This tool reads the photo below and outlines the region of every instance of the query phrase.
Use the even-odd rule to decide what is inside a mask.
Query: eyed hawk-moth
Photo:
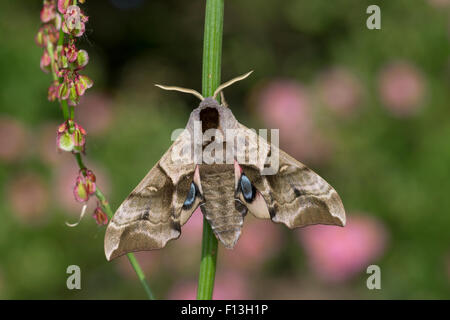
[[[294,228],[315,224],[345,225],[345,211],[339,195],[327,182],[310,169],[238,122],[224,101],[220,105],[215,98],[218,93],[231,84],[247,77],[249,73],[231,80],[219,86],[212,97],[203,98],[196,90],[156,85],[164,89],[191,93],[201,99],[199,106],[193,110],[185,129],[176,139],[168,150],[118,208],[108,226],[105,235],[105,253],[108,261],[129,252],[164,248],[167,242],[180,236],[182,227],[199,205],[218,240],[227,248],[233,248],[240,236],[245,215],[249,212],[258,218],[267,219]],[[222,134],[222,140],[216,139],[215,143],[225,148],[227,161],[223,163],[206,163],[192,157],[192,151],[196,149],[205,150],[208,146],[203,140],[193,139],[196,124],[200,124],[200,129],[203,134],[212,130]],[[263,174],[267,159],[274,154],[278,155],[278,171],[274,174]],[[226,131],[243,132],[243,144],[238,144],[226,135]],[[247,161],[251,152],[257,152],[260,157],[255,161]]]

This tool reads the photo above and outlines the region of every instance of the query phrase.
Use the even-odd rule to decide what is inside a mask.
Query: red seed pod
[[[97,224],[101,226],[106,225],[108,222],[108,217],[104,211],[102,209],[99,203],[97,203],[97,206],[95,210],[94,209],[93,217],[96,221]]]

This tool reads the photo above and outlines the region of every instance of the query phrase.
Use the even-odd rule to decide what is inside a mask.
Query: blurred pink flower
[[[170,290],[168,293],[167,298],[170,300],[195,300],[197,296],[197,282],[193,281],[183,281],[185,282],[180,282],[175,284]]]
[[[241,300],[250,299],[250,292],[247,281],[248,277],[247,277],[235,272],[227,272],[222,274],[219,269],[215,282],[215,286],[213,294],[213,299],[220,300]]]
[[[312,121],[310,113],[310,103],[308,94],[305,88],[293,81],[287,80],[275,80],[264,87],[261,91],[259,97],[259,105],[260,113],[265,124],[272,128],[280,128],[286,136],[297,135],[307,132],[312,129]]]
[[[101,134],[108,130],[112,123],[113,118],[113,114],[111,108],[111,99],[105,94],[93,93],[89,93],[82,97],[78,106],[77,107],[77,118],[80,123],[82,123],[87,132],[91,135]]]
[[[320,132],[311,132],[308,134],[301,136],[293,136],[288,139],[281,139],[282,134],[280,129],[280,148],[298,160],[307,165],[319,165],[329,160],[330,156],[333,151],[333,146],[330,141],[325,138]]]
[[[361,100],[361,88],[359,80],[349,71],[343,68],[334,68],[327,71],[319,77],[319,93],[324,103],[334,111],[342,115],[349,115],[354,112]]]
[[[218,273],[216,276],[213,295],[213,299],[218,300],[242,300],[249,299],[250,294],[246,280],[247,278],[236,273],[228,273],[222,274]],[[198,282],[192,281],[186,281],[184,282],[178,283],[168,292],[168,299],[173,300],[196,300]]]
[[[233,250],[220,250],[219,254],[224,257],[218,257],[226,265],[233,268],[252,269],[259,266],[267,259],[271,257],[274,253],[278,251],[281,244],[281,240],[280,225],[275,224],[270,221],[262,220],[247,216],[242,232],[241,236]]]
[[[316,130],[312,116],[309,94],[305,88],[296,82],[289,80],[275,80],[260,89],[257,101],[259,113],[264,123],[270,128],[279,129],[280,147],[284,150],[300,160],[309,163],[318,163],[326,160],[329,154],[329,146]]]
[[[425,87],[423,76],[414,66],[405,62],[396,62],[385,67],[381,72],[379,78],[379,89],[382,102],[394,115],[401,116],[407,116],[415,113],[419,107],[424,95]]]
[[[188,246],[200,244],[202,238],[203,222],[203,215],[199,206],[194,212],[185,225],[182,226],[181,235],[178,242],[182,245],[186,245]]]
[[[382,224],[373,218],[366,216],[351,216],[345,227],[341,228],[340,227],[320,225],[307,227],[299,232],[299,238],[304,247],[309,259],[311,267],[316,274],[325,281],[334,282],[339,282],[344,281],[364,270],[381,256],[384,250],[386,242],[386,232]]]
[[[26,131],[23,125],[19,122],[11,118],[5,117],[0,117],[0,160],[8,161],[9,162],[17,160],[25,151],[27,135]]]
[[[33,173],[27,173],[13,179],[7,186],[7,194],[14,214],[21,222],[30,224],[41,223],[44,219],[47,211],[49,200],[49,194],[45,184],[41,177]]]

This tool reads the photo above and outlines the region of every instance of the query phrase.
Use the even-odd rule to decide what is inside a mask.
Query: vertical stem
[[[69,118],[69,107],[67,101],[68,100],[61,100],[61,108],[63,112],[63,116],[65,120],[68,120]]]
[[[138,262],[134,254],[132,253],[128,253],[127,256],[141,283],[147,295],[150,300],[155,300],[154,296],[146,280],[145,275]],[[101,207],[111,220],[113,216],[113,212],[108,202],[102,192],[97,188],[95,194],[100,203]],[[85,168],[80,157],[77,157],[78,165],[79,163],[80,168]]]
[[[221,60],[222,42],[223,24],[224,4],[224,0],[207,0],[206,5],[205,19],[204,40],[203,59],[202,82],[202,93],[204,97],[212,96],[216,88],[220,85],[221,73]]]
[[[145,275],[138,262],[134,254],[129,252],[127,255],[129,261],[136,273],[147,295],[150,300],[155,300],[154,296],[146,280]],[[109,204],[102,192],[97,188],[95,194],[100,203],[101,207],[111,220],[112,216],[113,218],[113,213]],[[80,168],[85,167],[80,158],[76,158],[81,160],[78,161]]]
[[[71,120],[74,120],[74,106],[70,106],[69,110],[70,108],[70,116],[69,116]]]
[[[221,62],[222,40],[223,27],[224,5],[224,0],[207,0],[206,3],[204,35],[203,65],[202,78],[202,93],[204,97],[208,97],[212,96],[216,88],[220,85],[221,71]],[[218,243],[216,238],[207,220],[204,217],[203,222],[202,253],[199,276],[197,299],[202,300],[208,300],[212,299],[215,278]]]
[[[145,275],[133,253],[128,253],[127,256],[141,283],[147,295],[150,300],[154,300],[155,299],[151,290],[146,280]]]

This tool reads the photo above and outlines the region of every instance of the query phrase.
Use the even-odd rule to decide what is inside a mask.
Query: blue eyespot
[[[255,195],[255,189],[246,175],[242,174],[240,181],[240,184],[241,190],[245,200],[248,202],[250,202],[254,199]]]
[[[189,191],[186,199],[183,205],[183,209],[189,209],[193,204],[195,200],[196,194],[196,187],[193,181],[190,186],[190,190]]]

